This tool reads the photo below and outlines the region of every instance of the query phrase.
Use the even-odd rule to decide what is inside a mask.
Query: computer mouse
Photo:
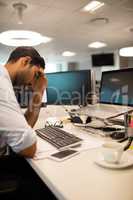
[[[87,117],[86,122],[86,123],[90,123],[92,120],[92,118],[91,117]]]
[[[78,110],[76,109],[71,109],[71,112],[76,112]]]
[[[82,125],[83,123],[90,123],[92,120],[91,117],[88,117],[85,120],[83,118],[81,119],[81,117],[80,116],[71,116],[71,122],[73,122],[73,123],[81,123]],[[84,117],[82,116],[82,117]]]
[[[83,124],[83,123],[82,119],[78,116],[71,116],[71,122],[75,123],[79,123]]]
[[[112,139],[117,139],[115,140],[120,139],[121,139],[125,137],[125,131],[120,131],[122,132],[115,131],[117,132],[114,132],[110,135]]]

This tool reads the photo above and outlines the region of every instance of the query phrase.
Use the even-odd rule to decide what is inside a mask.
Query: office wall
[[[128,66],[129,68],[133,68],[133,57],[129,57],[131,58],[128,58]]]
[[[72,70],[87,69],[91,68],[91,57],[87,54],[79,54],[81,55],[77,55],[73,57],[64,57],[56,55],[49,56],[46,60],[46,72],[52,72],[63,71]]]
[[[120,65],[120,61],[118,51],[117,49],[114,53],[115,65],[113,66],[108,66],[98,67],[92,68],[91,55],[87,54],[77,55],[73,57],[65,58],[67,57],[62,57],[57,55],[53,55],[47,58],[46,63],[46,72],[55,72],[59,71],[76,70],[80,70],[93,69],[95,73],[96,79],[97,80],[99,81],[101,78],[102,71],[112,70],[119,69]]]
[[[133,68],[133,57],[120,57],[120,67],[121,69],[126,68]]]
[[[120,60],[118,50],[114,51],[114,59],[115,63],[114,66],[108,66],[96,67],[92,67],[91,58],[91,56],[89,56],[88,60],[84,60],[84,62],[80,64],[84,64],[82,65],[80,65],[79,69],[88,69],[90,68],[94,71],[96,80],[99,81],[101,80],[101,75],[103,71],[107,71],[119,69],[120,67]]]

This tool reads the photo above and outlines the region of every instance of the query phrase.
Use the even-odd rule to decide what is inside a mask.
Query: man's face
[[[19,86],[23,85],[25,86],[31,84],[32,84],[33,80],[34,80],[37,73],[41,72],[41,73],[43,72],[43,68],[42,68],[38,66],[34,66],[36,65],[30,66],[32,65],[28,64],[27,65],[23,67],[20,69],[19,70],[14,81],[14,85]]]

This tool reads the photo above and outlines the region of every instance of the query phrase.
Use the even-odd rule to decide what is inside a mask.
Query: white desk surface
[[[98,149],[92,149],[83,152],[65,161],[61,162],[57,162],[49,159],[39,160],[30,159],[29,162],[35,171],[50,189],[55,195],[58,199],[63,200],[122,200],[133,200],[133,167],[128,168],[119,170],[111,169],[106,169],[98,166],[93,162],[97,155]],[[44,122],[46,118],[47,118],[49,114],[53,116],[62,116],[63,110],[59,106],[55,108],[53,107],[43,108],[41,111],[39,120],[35,128],[42,127],[44,126]],[[93,139],[93,136],[87,136],[91,139]]]

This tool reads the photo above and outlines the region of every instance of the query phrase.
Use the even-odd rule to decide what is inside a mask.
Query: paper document
[[[54,147],[50,144],[38,137],[37,138],[37,150],[35,155],[33,159],[35,159],[35,160],[48,158],[48,157],[51,153],[55,152],[56,148]]]
[[[76,148],[75,149],[81,152],[82,151],[89,150],[90,149],[97,148],[101,146],[103,145],[101,144],[105,143],[101,140],[95,138],[93,139],[94,138],[89,138],[87,134],[83,133],[80,131],[80,138],[84,140],[83,141],[81,145]]]

